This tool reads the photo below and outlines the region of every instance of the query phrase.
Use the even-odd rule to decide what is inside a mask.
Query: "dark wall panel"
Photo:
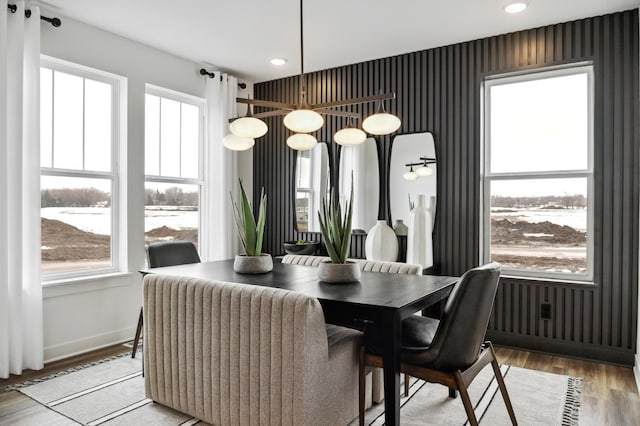
[[[439,169],[437,210],[434,232],[434,259],[437,273],[458,275],[479,263],[480,239],[481,127],[480,104],[480,83],[488,75],[591,60],[595,71],[595,228],[595,286],[503,278],[487,334],[498,343],[629,364],[635,351],[637,303],[639,171],[638,126],[638,14],[635,10],[507,34],[307,74],[308,101],[315,103],[369,95],[384,91],[395,91],[398,97],[385,105],[402,118],[402,126],[397,134],[429,131],[434,134]],[[269,196],[266,251],[281,254],[283,241],[293,239],[319,240],[319,234],[299,233],[294,231],[293,184],[296,153],[286,147],[287,132],[280,117],[268,118],[269,133],[255,144],[254,187],[264,187]],[[299,82],[297,76],[255,85],[255,98],[286,102],[298,102]],[[392,136],[377,137],[381,185],[380,218],[389,218],[388,181]],[[332,141],[332,135],[346,124],[344,119],[328,117],[326,125],[316,134],[319,140],[328,141],[332,160],[337,163],[339,149]],[[353,236],[351,257],[364,257],[364,237]],[[552,304],[552,320],[540,320],[540,303]],[[373,113],[375,104],[353,106],[353,110],[365,115]]]

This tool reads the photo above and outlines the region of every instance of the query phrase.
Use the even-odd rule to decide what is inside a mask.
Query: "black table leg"
[[[390,426],[400,425],[400,359],[399,352],[401,341],[401,323],[399,315],[395,312],[385,312],[383,319],[383,334],[384,350],[383,354],[384,370],[384,390],[385,412],[385,425]]]

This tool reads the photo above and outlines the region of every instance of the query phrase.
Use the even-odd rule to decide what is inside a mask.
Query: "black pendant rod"
[[[41,14],[40,19],[47,22],[51,24],[52,26],[57,28],[61,26],[62,23],[60,19],[56,17],[50,18],[51,17],[42,16]],[[16,13],[17,11],[17,5],[13,4],[8,4],[8,8],[12,13]],[[31,10],[26,8],[25,13],[25,17],[30,19],[31,15]]]
[[[299,81],[300,89],[300,98],[299,102],[300,108],[303,108],[305,104],[305,87],[303,73],[304,75],[304,52],[303,29],[303,0],[300,0],[300,65],[300,83]]]

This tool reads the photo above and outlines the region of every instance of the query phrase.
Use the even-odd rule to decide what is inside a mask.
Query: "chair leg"
[[[137,325],[137,328],[133,344],[132,354],[131,358],[135,358],[136,352],[137,352],[138,344],[142,329],[143,323],[143,313],[142,308],[141,308]]]
[[[459,371],[455,371],[454,375],[463,404],[470,424],[472,426],[478,426],[478,422],[468,393],[467,388],[461,375]]]
[[[449,388],[449,396],[450,398],[454,398],[454,400],[457,396],[456,391],[457,390],[453,388]]]
[[[409,375],[405,373],[404,376],[404,396],[407,397],[408,397],[409,393],[410,383],[409,384],[410,378],[410,376]]]
[[[359,392],[359,426],[364,426],[365,399],[366,380],[365,371],[365,350],[364,346],[360,348],[359,359]]]
[[[517,425],[517,421],[515,415],[504,381],[503,377],[501,373],[500,368],[495,357],[492,346],[489,346],[493,356],[493,360],[491,362],[492,367],[497,381],[511,421],[514,426]]]

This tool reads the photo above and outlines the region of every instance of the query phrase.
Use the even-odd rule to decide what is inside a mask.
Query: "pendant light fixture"
[[[287,145],[293,149],[300,150],[312,149],[318,141],[311,133],[321,128],[325,123],[323,115],[330,115],[347,118],[350,126],[337,132],[334,136],[336,143],[343,145],[352,145],[364,142],[366,135],[364,131],[356,127],[354,121],[360,119],[360,113],[334,109],[334,108],[379,101],[378,112],[369,117],[362,123],[364,130],[375,135],[384,135],[392,133],[400,127],[401,123],[398,117],[385,111],[382,101],[395,98],[395,93],[382,93],[378,95],[335,101],[312,104],[307,102],[304,68],[303,9],[303,0],[300,0],[300,65],[299,88],[299,102],[295,104],[255,99],[236,98],[236,102],[240,103],[274,109],[270,111],[260,112],[254,115],[248,110],[246,118],[232,119],[230,129],[235,136],[257,138],[265,134],[268,130],[267,125],[259,118],[281,115],[285,116],[283,122],[286,128],[295,133],[287,139]]]
[[[420,162],[412,162],[405,164],[406,167],[410,167],[410,171],[405,173],[402,177],[406,180],[415,180],[421,177],[427,177],[433,175],[433,169],[428,164],[435,164],[436,162],[435,158],[424,157],[420,157]],[[414,171],[413,166],[420,166]]]
[[[232,133],[227,135],[223,139],[223,145],[228,149],[235,151],[243,151],[249,149],[254,146],[255,142],[254,138],[242,137],[238,136]]]
[[[242,138],[250,138],[255,139],[260,137],[267,133],[268,127],[264,121],[253,117],[251,112],[252,108],[251,105],[247,105],[247,111],[246,116],[235,120],[230,125],[230,131],[235,135]]]
[[[366,139],[366,133],[362,130],[356,127],[353,122],[353,120],[351,117],[349,127],[339,130],[334,136],[335,142],[341,145],[355,145],[363,143]]]
[[[416,180],[418,176],[417,175],[413,169],[413,163],[410,167],[410,171],[405,173],[403,176],[404,179],[407,180],[411,181]]]

